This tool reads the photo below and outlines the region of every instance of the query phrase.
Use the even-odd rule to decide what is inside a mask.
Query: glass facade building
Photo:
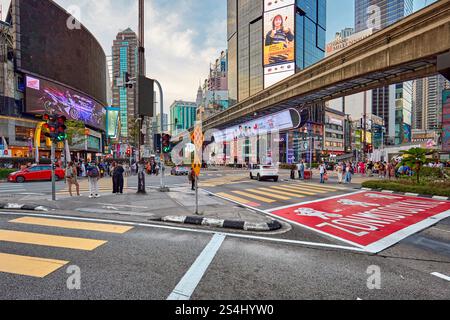
[[[412,82],[408,83],[393,85],[372,90],[372,113],[377,116],[381,117],[384,121],[387,132],[386,140],[388,144],[396,143],[411,142],[411,130],[412,116],[411,112],[412,108]],[[375,31],[386,28],[407,16],[413,13],[413,0],[355,0],[355,32],[360,32],[371,28]]]
[[[138,66],[138,39],[136,33],[129,28],[118,34],[112,46],[112,65],[113,85],[112,89],[113,97],[113,107],[116,107],[120,109],[120,138],[125,139],[129,138],[129,126],[130,120],[135,119],[135,102],[136,90],[135,86],[132,88],[119,87],[115,84],[118,78],[122,79],[127,71],[131,77],[136,77]]]
[[[228,77],[229,100],[231,106],[253,95],[264,89],[264,33],[264,4],[268,1],[260,0],[228,0],[228,62],[229,66]],[[296,70],[298,71],[308,67],[325,57],[326,31],[326,0],[297,0],[292,2],[295,13],[295,56]]]
[[[171,134],[174,136],[191,128],[195,125],[196,120],[197,116],[197,104],[194,102],[179,101],[175,101],[170,108],[170,116]]]
[[[375,30],[381,30],[393,24],[408,15],[413,13],[413,0],[355,0],[355,32],[359,32],[374,27]]]

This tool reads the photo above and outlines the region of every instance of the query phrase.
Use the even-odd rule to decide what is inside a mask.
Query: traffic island
[[[219,228],[239,230],[259,232],[265,232],[276,231],[282,228],[281,223],[275,220],[271,222],[267,222],[259,223],[242,221],[226,220],[217,219],[209,218],[205,218],[193,216],[166,216],[161,219],[161,221],[171,223],[186,224]]]
[[[17,204],[15,203],[0,203],[0,209],[16,210],[33,211],[46,212],[49,210],[43,206],[35,205]]]

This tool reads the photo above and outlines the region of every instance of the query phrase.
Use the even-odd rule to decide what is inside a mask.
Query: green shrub
[[[399,192],[411,193],[415,193],[423,195],[428,195],[445,196],[450,197],[450,182],[436,183],[422,183],[418,185],[412,180],[409,181],[405,179],[400,181],[367,181],[362,184],[364,188],[388,190]]]
[[[7,179],[7,178],[9,174],[14,172],[18,170],[12,169],[6,169],[0,168],[0,180]]]

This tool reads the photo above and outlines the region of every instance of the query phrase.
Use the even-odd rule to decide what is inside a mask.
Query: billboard
[[[113,138],[117,138],[118,133],[119,117],[120,108],[115,108],[109,107],[108,109],[107,107],[106,127],[106,132],[108,137]]]
[[[282,131],[298,127],[301,123],[301,117],[297,110],[293,109],[290,109],[285,111],[264,117],[239,125],[228,128],[218,133],[214,133],[215,142],[221,143],[225,141],[229,142],[234,140],[236,138],[249,138],[264,134],[276,130]]]
[[[106,77],[107,73],[106,56],[100,44],[96,39],[84,26],[80,24],[67,12],[55,2],[50,0],[28,0],[24,1],[12,0],[12,21],[21,28],[14,28],[16,42],[15,46],[18,50],[16,63],[18,70],[24,73],[39,76],[59,82],[88,95],[105,104],[107,100],[106,89]]]
[[[442,125],[443,129],[442,144],[442,150],[445,152],[450,152],[450,90],[444,90],[443,93],[443,118]]]
[[[26,76],[26,112],[28,113],[41,115],[46,113],[51,114],[64,115],[70,120],[76,120],[84,122],[86,125],[105,131],[105,123],[106,111],[101,104],[86,96],[78,92],[57,84],[38,78]]]
[[[295,0],[275,0],[277,1],[271,0],[264,0],[264,11],[267,12],[284,7],[289,5],[293,5],[295,4]]]
[[[290,6],[264,13],[264,66],[268,66],[273,65],[292,62],[295,60],[295,35],[294,33],[295,29],[294,6]]]
[[[281,1],[275,2],[266,0],[265,4],[263,41],[264,47],[263,53],[264,75],[264,88],[267,88],[288,77],[295,74],[295,8],[294,1]]]

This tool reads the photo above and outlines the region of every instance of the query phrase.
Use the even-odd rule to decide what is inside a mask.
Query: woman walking
[[[341,184],[343,183],[343,165],[340,163],[339,163],[336,169],[338,177],[338,183]]]
[[[72,186],[75,185],[76,187],[77,196],[79,197],[80,195],[80,188],[79,184],[77,180],[77,166],[75,166],[73,162],[70,162],[67,167],[65,172],[67,184],[69,189],[69,193],[71,197],[73,196],[72,191]]]

